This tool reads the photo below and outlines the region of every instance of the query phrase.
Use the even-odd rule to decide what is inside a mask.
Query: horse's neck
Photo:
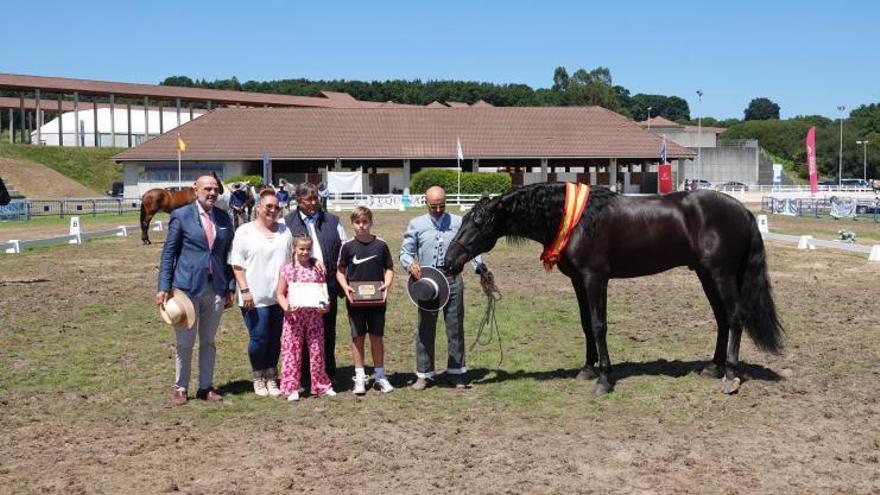
[[[508,211],[508,236],[527,238],[543,244],[549,244],[556,235],[562,216],[562,210],[564,202],[564,193],[560,199],[554,194],[548,194],[542,197],[525,193],[520,193],[519,197],[515,197],[511,202]]]

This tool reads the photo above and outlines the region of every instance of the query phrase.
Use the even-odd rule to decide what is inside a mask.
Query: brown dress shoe
[[[198,390],[196,396],[198,399],[205,400],[211,402],[219,402],[223,400],[222,396],[216,388],[212,387],[208,389],[202,389]]]
[[[180,406],[186,404],[188,400],[187,393],[186,391],[177,390],[174,394],[172,401],[172,405],[176,406]]]

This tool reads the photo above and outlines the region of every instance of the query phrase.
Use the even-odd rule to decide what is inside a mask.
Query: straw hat
[[[446,276],[438,269],[431,267],[421,267],[421,276],[418,280],[411,276],[408,278],[406,289],[410,299],[419,308],[427,311],[436,312],[442,309],[448,302],[450,295],[450,287]]]
[[[196,316],[193,303],[186,293],[178,289],[173,289],[173,295],[170,299],[166,299],[165,303],[160,306],[160,314],[164,321],[172,326],[177,330],[187,330],[194,324]]]

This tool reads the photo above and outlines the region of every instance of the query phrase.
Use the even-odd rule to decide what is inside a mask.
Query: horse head
[[[501,198],[488,199],[484,198],[479,200],[463,218],[461,227],[452,241],[445,255],[444,264],[446,271],[452,274],[459,274],[466,263],[478,255],[490,251],[495,245],[498,239],[506,232]]]

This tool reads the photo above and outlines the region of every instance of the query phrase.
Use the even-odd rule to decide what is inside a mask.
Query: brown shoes
[[[202,389],[198,390],[196,396],[198,399],[205,400],[211,402],[219,402],[223,401],[222,396],[216,388],[212,387],[208,389]]]
[[[183,391],[177,390],[174,394],[172,401],[172,405],[177,406],[181,406],[187,403],[188,399],[186,390]]]

